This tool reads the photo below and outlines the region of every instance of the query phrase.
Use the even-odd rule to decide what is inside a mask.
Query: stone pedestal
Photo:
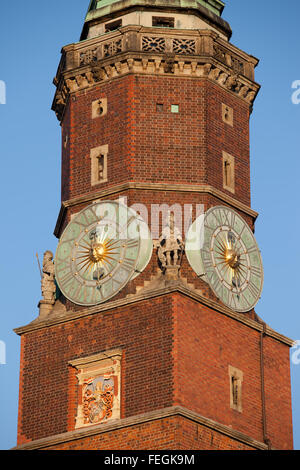
[[[174,266],[167,266],[165,272],[165,279],[168,280],[178,280],[179,278],[179,274],[180,266],[176,266],[178,265]]]
[[[39,311],[40,311],[39,316],[39,318],[46,318],[48,315],[52,310],[54,306],[54,301],[45,300],[41,300],[38,305]]]

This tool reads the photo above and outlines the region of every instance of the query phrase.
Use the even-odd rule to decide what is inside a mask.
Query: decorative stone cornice
[[[238,200],[217,189],[210,185],[182,184],[154,183],[136,182],[129,182],[125,183],[114,185],[93,193],[86,194],[63,202],[59,214],[54,232],[54,234],[58,239],[60,236],[61,228],[63,224],[67,209],[82,204],[89,204],[99,199],[108,198],[115,194],[130,190],[141,190],[177,192],[180,193],[206,193],[211,195],[228,204],[234,208],[239,210],[256,220],[259,214],[249,207]]]
[[[268,336],[273,338],[291,347],[294,345],[294,341],[282,335],[263,323],[253,320],[245,315],[237,313],[222,304],[207,298],[200,293],[187,287],[179,281],[171,281],[169,286],[151,291],[139,293],[92,307],[86,308],[76,312],[68,311],[62,313],[51,317],[51,313],[46,319],[38,318],[28,325],[14,329],[14,332],[20,336],[37,330],[54,326],[104,312],[107,314],[114,311],[117,308],[167,295],[173,294],[177,292],[200,303],[257,331],[262,332]]]
[[[79,358],[68,362],[69,365],[78,369],[82,368],[83,366],[92,365],[108,358],[121,358],[122,354],[122,350],[120,349],[115,349],[113,350],[108,350],[104,352],[91,356],[87,357],[89,358],[83,357]]]
[[[63,48],[61,61],[54,82],[57,88],[52,108],[56,113],[58,119],[62,120],[67,102],[71,94],[120,77],[131,73],[147,75],[169,75],[181,77],[204,78],[216,83],[238,97],[251,108],[260,87],[254,80],[254,70],[258,60],[248,55],[219,37],[216,32],[205,30],[173,30],[136,26],[126,26],[116,31],[85,41],[67,46]]]
[[[227,426],[202,416],[181,406],[174,406],[123,419],[112,421],[108,423],[92,426],[88,428],[76,430],[33,441],[13,448],[12,450],[41,450],[78,440],[98,435],[148,423],[158,420],[174,417],[182,417],[207,428],[253,448],[257,450],[269,450],[267,445]]]

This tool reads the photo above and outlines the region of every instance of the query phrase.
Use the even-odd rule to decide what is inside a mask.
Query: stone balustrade
[[[57,87],[53,107],[59,119],[62,118],[68,95],[74,91],[92,86],[96,83],[128,73],[143,73],[170,74],[209,78],[224,86],[252,104],[259,89],[259,85],[254,82],[254,70],[259,60],[246,54],[228,42],[220,38],[217,33],[207,30],[182,30],[154,28],[149,28],[138,26],[126,26],[117,30],[92,39],[69,45],[62,49],[62,56],[54,82]]]

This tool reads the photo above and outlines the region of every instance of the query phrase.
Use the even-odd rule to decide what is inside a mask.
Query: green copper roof
[[[87,22],[100,17],[105,16],[116,11],[136,6],[137,7],[155,7],[164,8],[162,7],[171,8],[189,8],[196,9],[200,6],[204,7],[216,15],[221,17],[225,4],[220,0],[173,0],[171,3],[170,0],[91,0],[85,22]]]

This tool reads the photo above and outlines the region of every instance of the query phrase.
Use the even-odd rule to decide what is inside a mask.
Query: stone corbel
[[[84,82],[85,80],[83,76],[81,75],[76,75],[75,78],[75,80],[79,88],[82,88],[80,87],[84,86]]]
[[[257,92],[253,90],[252,90],[247,94],[246,99],[246,101],[250,103],[251,104],[252,104],[256,96]]]
[[[108,65],[104,67],[106,74],[109,79],[112,78],[113,74],[113,67],[110,65]]]
[[[245,86],[242,86],[238,94],[240,97],[245,98],[247,96],[249,89],[249,87],[244,85]]]
[[[148,59],[143,58],[142,61],[142,65],[143,71],[146,71],[148,66],[148,61],[149,63]]]
[[[85,75],[88,83],[91,85],[94,83],[93,75],[92,72],[86,72]]]
[[[67,87],[65,82],[63,82],[62,89],[61,89],[63,96],[66,102],[66,99],[69,93],[68,87]]]
[[[117,74],[118,74],[120,75],[122,71],[122,66],[121,62],[117,62],[114,64]]]
[[[184,71],[185,62],[183,61],[179,61],[178,63],[178,67],[180,72],[183,73]]]
[[[230,90],[234,90],[238,83],[237,80],[237,76],[235,75],[231,75],[233,76],[229,76],[227,80],[225,86],[226,84],[226,87]]]
[[[172,75],[175,71],[175,54],[173,53],[168,53],[170,54],[166,54],[164,60],[164,72],[167,73],[172,73]]]
[[[203,76],[208,76],[212,68],[212,65],[210,64],[205,64],[205,65],[201,67],[203,71]]]
[[[238,81],[237,80],[237,84],[234,91],[235,91],[238,95],[241,89],[244,85],[242,82]]]
[[[217,80],[220,74],[221,70],[217,68],[216,68],[212,70],[211,70],[208,77],[211,79],[216,80]]]
[[[191,71],[193,75],[196,74],[197,68],[197,61],[192,61],[191,64]]]
[[[154,63],[155,72],[159,72],[160,71],[160,67],[161,65],[162,59],[156,59],[155,58]]]
[[[218,83],[223,86],[224,86],[226,81],[228,77],[228,74],[224,72],[222,72],[219,77],[218,79]]]
[[[56,104],[59,105],[65,105],[66,102],[65,97],[61,91],[58,91],[58,92],[56,96]]]
[[[134,67],[134,63],[135,63],[134,59],[127,59],[127,64],[129,72],[130,71],[132,71]]]
[[[69,92],[73,92],[77,90],[78,90],[78,86],[75,80],[71,79],[66,79],[66,87],[68,88]]]
[[[96,83],[101,81],[103,78],[103,71],[101,66],[97,64],[92,67],[91,72],[93,76],[93,78]]]

